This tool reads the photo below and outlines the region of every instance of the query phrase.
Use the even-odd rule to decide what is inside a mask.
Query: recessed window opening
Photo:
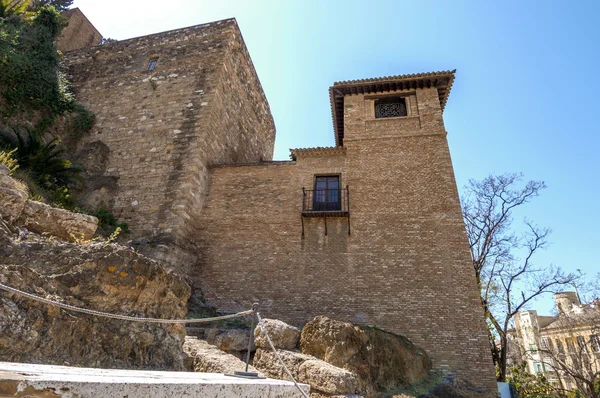
[[[315,183],[313,199],[313,211],[337,211],[341,210],[341,194],[340,189],[339,176],[315,176]]]
[[[153,71],[155,68],[157,64],[158,60],[158,58],[150,60],[149,65],[148,63],[147,70],[149,71]]]
[[[398,117],[407,116],[407,111],[405,99],[401,97],[395,97],[391,98],[379,99],[375,100],[375,118],[381,118]]]

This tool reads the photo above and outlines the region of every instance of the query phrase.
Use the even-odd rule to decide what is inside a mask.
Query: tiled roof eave
[[[336,82],[330,88],[330,100],[336,145],[343,146],[343,96],[350,94],[387,92],[385,91],[414,89],[426,87],[438,87],[440,104],[443,112],[450,92],[452,87],[456,70],[444,71],[425,73],[409,74],[377,78],[373,78]]]
[[[344,153],[345,152],[345,148],[338,146],[333,147],[322,147],[304,148],[290,149],[290,158],[295,161],[298,155],[307,156],[311,156],[324,155]]]

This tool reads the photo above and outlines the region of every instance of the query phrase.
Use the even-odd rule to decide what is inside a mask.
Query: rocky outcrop
[[[298,347],[298,329],[279,321],[263,319],[263,324],[289,370],[298,381],[311,385],[311,398],[342,396],[358,396],[375,397],[384,396],[426,377],[431,369],[431,362],[427,354],[404,337],[374,328],[362,327],[338,321],[319,315],[312,321],[306,324],[302,330]],[[258,326],[255,330],[255,341],[257,348],[253,362],[256,368],[273,378],[288,378],[275,355],[271,350],[261,330]]]
[[[37,295],[76,306],[110,313],[153,318],[185,318],[187,311],[186,303],[191,290],[183,279],[166,271],[154,261],[142,256],[131,249],[103,242],[84,245],[50,239],[33,233],[21,234],[0,219],[0,283]],[[0,290],[0,361],[23,362],[113,368],[134,368],[184,370],[182,344],[185,333],[184,326],[142,323],[104,318],[64,310]]]
[[[227,352],[245,352],[248,348],[248,343],[250,338],[249,334],[249,330],[241,329],[227,329],[209,328],[205,330],[205,335],[204,340],[220,349]],[[254,345],[251,343],[251,350],[255,349]]]
[[[347,323],[333,320],[323,316],[319,316],[303,327],[300,343],[302,353],[312,355],[329,363],[347,370],[355,374],[358,380],[360,393],[373,397],[377,392],[392,390],[411,384],[426,376],[431,369],[431,361],[425,352],[413,344],[405,337],[374,328],[361,327]]]
[[[295,327],[278,320],[272,319],[263,319],[262,324],[272,341],[274,346],[279,349],[290,350],[296,348],[300,339],[300,330]],[[261,328],[257,327],[254,332],[254,340],[257,347],[270,349],[267,339]]]
[[[219,373],[225,373],[232,374],[236,371],[245,371],[245,363],[235,356],[224,352],[217,347],[205,341],[192,337],[186,337],[183,347],[185,355],[185,366],[188,371]],[[248,371],[253,372],[258,372],[253,366],[249,366]]]
[[[48,234],[66,240],[90,240],[97,228],[98,224],[98,219],[92,216],[83,214],[75,213],[59,208],[55,208],[43,203],[31,200],[27,200],[22,212],[16,222],[17,225],[23,226],[31,231]]]
[[[358,383],[356,376],[352,373],[344,369],[335,366],[311,356],[295,352],[284,350],[279,351],[280,356],[294,378],[299,382],[311,385],[311,396],[314,397],[313,393],[327,396],[336,395],[353,394],[357,391]],[[288,379],[287,375],[283,369],[275,354],[270,350],[258,348],[256,352],[253,363],[255,367],[271,378]]]
[[[253,360],[253,365],[262,372],[264,372],[268,377],[280,379],[287,379],[288,377],[276,356],[270,349],[262,349],[258,348],[255,353]],[[277,350],[281,358],[294,377],[297,377],[299,371],[299,367],[303,362],[316,358],[296,352],[284,350]]]
[[[74,213],[63,209],[52,207],[46,204],[29,199],[27,187],[22,183],[12,178],[5,171],[0,173],[0,217],[10,223],[24,227],[28,230],[41,234],[51,235],[64,240],[89,240],[96,231],[98,224],[98,218],[83,214]]]

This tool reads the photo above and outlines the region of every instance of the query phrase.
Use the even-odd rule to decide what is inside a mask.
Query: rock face
[[[356,392],[358,385],[357,377],[352,373],[344,369],[335,366],[311,356],[295,352],[280,349],[279,354],[294,378],[299,382],[305,383],[311,385],[311,396],[315,393],[327,396],[345,394],[352,394]],[[274,353],[270,350],[258,348],[255,354],[254,361],[254,366],[271,378],[288,379],[288,377]]]
[[[188,371],[218,373],[227,373],[231,374],[236,371],[245,371],[245,363],[235,356],[224,352],[217,347],[208,343],[208,342],[191,337],[186,337],[183,347],[185,355],[185,366]],[[248,372],[258,372],[253,366],[249,366]]]
[[[167,272],[155,262],[140,255],[131,249],[114,244],[98,243],[82,245],[49,239],[32,233],[17,235],[15,230],[0,219],[0,282],[20,290],[76,306],[110,313],[152,318],[184,318],[187,311],[186,303],[191,290],[183,279]],[[31,300],[16,294],[0,291],[0,361],[24,362],[114,368],[134,368],[184,370],[182,347],[185,331],[183,325],[162,325],[111,319],[72,312]]]
[[[27,187],[22,183],[9,177],[5,170],[5,173],[0,173],[0,216],[12,223],[19,217],[23,210],[25,203],[28,199]]]
[[[30,230],[39,233],[45,233],[66,240],[78,239],[85,240],[89,240],[93,235],[97,228],[98,222],[97,218],[89,215],[75,213],[59,208],[55,208],[43,203],[31,200],[27,200],[22,212],[16,222]]]
[[[270,337],[275,347],[279,349],[290,350],[296,348],[300,339],[300,330],[297,328],[275,319],[262,319],[263,325]],[[266,336],[263,333],[261,328],[257,327],[254,332],[254,338],[256,346],[261,348],[270,349]]]
[[[247,351],[249,339],[249,330],[239,329],[224,329],[210,328],[205,330],[205,340],[219,349],[228,352],[242,352]],[[251,345],[251,350],[255,349],[254,345]]]
[[[32,231],[42,234],[48,234],[66,240],[73,240],[78,239],[89,240],[96,231],[98,224],[98,219],[92,216],[70,212],[66,210],[52,207],[43,203],[31,200],[25,185],[4,173],[0,173],[0,217],[11,223],[22,226]]]
[[[269,349],[264,349],[258,348],[255,353],[253,361],[253,365],[262,372],[271,378],[284,379],[288,379],[288,377],[274,353]],[[278,350],[280,356],[294,377],[297,377],[299,371],[299,367],[303,362],[316,358],[296,352],[284,350]]]
[[[263,323],[279,352],[282,359],[292,374],[297,380],[311,385],[311,396],[315,398],[319,397],[348,396],[359,394],[368,397],[377,397],[414,383],[427,376],[431,368],[431,361],[424,351],[417,347],[404,337],[373,328],[366,328],[335,320],[322,316],[318,316],[303,327],[299,343],[301,352],[290,351],[298,348],[298,329],[279,321],[263,319]],[[255,330],[255,341],[257,348],[253,362],[256,368],[273,378],[288,378],[278,360],[271,350],[261,330],[258,326]]]
[[[348,370],[355,374],[358,379],[360,392],[368,396],[373,396],[376,392],[396,389],[413,383],[427,375],[431,368],[431,361],[424,351],[417,347],[404,337],[376,329],[359,327],[348,323],[333,320],[323,316],[319,316],[303,327],[300,343],[302,353],[312,355],[331,364]]]

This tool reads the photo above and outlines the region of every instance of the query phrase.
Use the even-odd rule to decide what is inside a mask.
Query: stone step
[[[223,374],[211,373],[176,372],[81,368],[47,365],[0,362],[0,396],[37,397],[58,397],[75,396],[83,398],[108,397],[149,398],[172,398],[186,396],[198,398],[232,398],[236,397],[257,398],[271,398],[282,397],[301,398],[302,394],[292,382],[272,379],[250,379],[227,376]],[[299,384],[305,393],[309,394],[309,385]]]

